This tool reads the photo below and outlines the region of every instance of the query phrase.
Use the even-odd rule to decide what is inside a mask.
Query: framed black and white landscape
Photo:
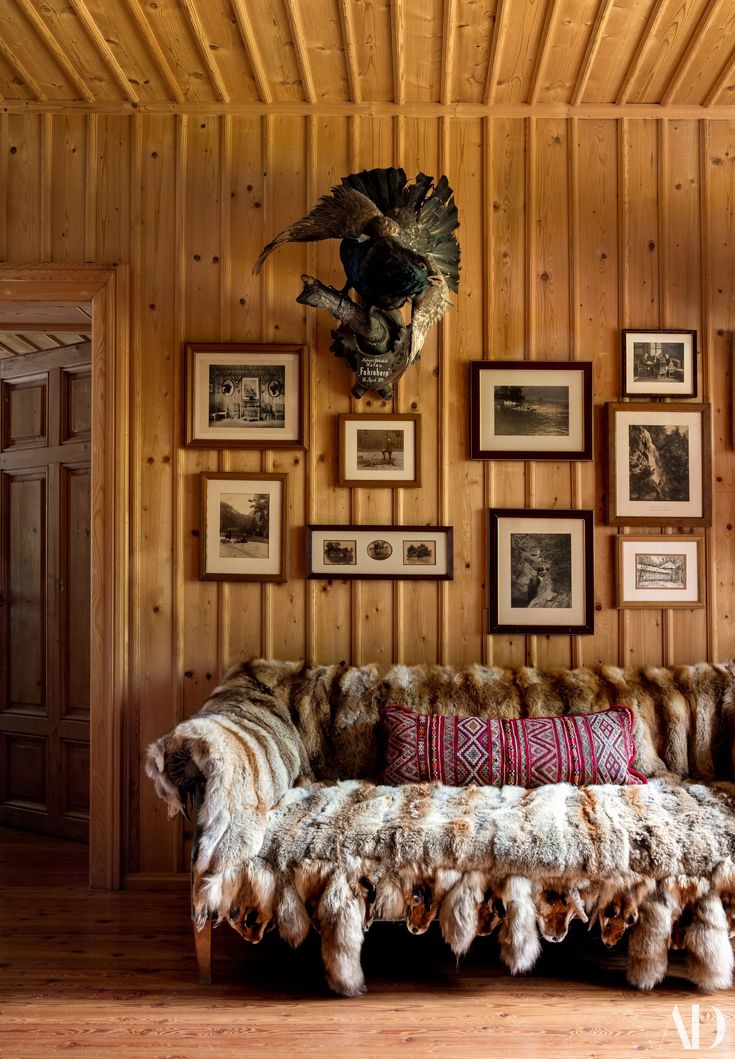
[[[703,590],[704,582],[704,537],[700,534],[682,534],[661,536],[625,534],[617,536],[617,588],[618,606],[622,608],[696,608],[704,606]]]
[[[420,416],[416,414],[379,414],[340,414],[339,419],[339,484],[343,486],[378,487],[414,487],[420,485]]]
[[[287,509],[287,475],[279,473],[221,472],[201,472],[200,580],[243,580],[284,582],[287,578],[286,515]]]
[[[643,330],[623,329],[622,334],[622,396],[655,397],[695,397],[697,393],[696,357],[697,353],[697,330],[679,330],[671,329]]]
[[[489,509],[489,571],[488,632],[493,633],[594,633],[593,587],[594,581],[593,546],[593,512],[589,510],[569,510]]]
[[[252,448],[303,447],[305,406],[304,391],[304,347],[293,345],[217,343],[188,343],[185,349],[186,407],[186,444],[193,447],[222,448],[248,447]]]
[[[590,362],[560,361],[473,361],[470,365],[470,455],[472,459],[548,460],[592,459],[592,367]]]
[[[312,525],[306,527],[306,556],[307,578],[377,580],[451,580],[453,576],[453,529],[446,526],[424,526],[342,525]]]
[[[711,524],[711,472],[710,405],[683,403],[653,404],[652,403],[608,403],[609,469],[609,488],[608,493],[609,521],[612,525],[685,526],[705,526]]]

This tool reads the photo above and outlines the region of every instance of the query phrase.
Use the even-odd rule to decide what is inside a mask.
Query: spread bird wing
[[[261,252],[253,268],[253,274],[258,274],[267,256],[278,247],[290,241],[303,242],[335,238],[356,238],[360,236],[368,222],[381,215],[381,210],[370,198],[354,187],[343,184],[333,188],[331,194],[323,196],[308,215],[288,227],[267,244]]]
[[[449,295],[449,286],[441,271],[437,271],[434,281],[428,286],[424,292],[413,300],[412,305],[411,328],[411,350],[409,364],[414,362],[424,344],[429,329],[441,319],[452,305]]]

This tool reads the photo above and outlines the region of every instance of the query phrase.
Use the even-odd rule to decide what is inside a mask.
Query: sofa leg
[[[212,975],[212,923],[208,920],[199,932],[194,925],[194,937],[199,981],[200,985],[211,985]]]

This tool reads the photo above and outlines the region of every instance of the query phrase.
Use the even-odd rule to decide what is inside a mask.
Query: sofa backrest
[[[665,770],[698,779],[733,779],[733,741],[735,734],[735,666],[704,663],[692,666],[630,670],[607,666],[541,671],[530,668],[511,669],[473,665],[461,667],[441,666],[307,666],[302,664],[256,660],[236,669],[241,673],[246,667],[255,679],[287,704],[317,779],[376,777],[381,767],[379,712],[382,704],[399,703],[425,713],[508,717],[573,714],[597,711],[619,703],[631,707],[635,715],[636,767],[647,776]]]

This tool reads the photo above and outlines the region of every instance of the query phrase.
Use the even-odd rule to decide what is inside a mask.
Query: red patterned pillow
[[[383,708],[381,718],[386,734],[385,768],[382,782],[395,785],[414,782],[437,781],[450,786],[486,785],[499,786],[510,784],[528,788],[561,782],[576,784],[644,784],[648,781],[632,767],[636,751],[633,735],[633,714],[629,708],[621,706],[595,713],[574,716],[534,717],[514,719],[445,716],[419,714],[403,706],[391,704]]]

